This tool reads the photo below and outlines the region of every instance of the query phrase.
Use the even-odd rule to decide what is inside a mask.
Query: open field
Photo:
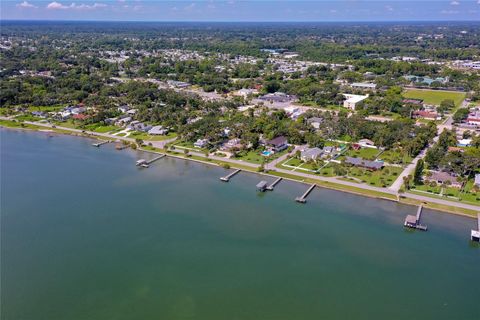
[[[134,139],[140,139],[146,141],[144,142],[153,141],[163,141],[177,136],[176,133],[169,133],[166,135],[149,135],[148,133],[144,132],[132,131],[128,137]]]
[[[460,106],[460,105],[465,98],[466,94],[462,92],[433,90],[407,89],[403,94],[404,98],[422,99],[426,104],[439,105],[443,100],[450,99],[455,102],[456,107]]]
[[[413,193],[439,198],[446,199],[453,201],[460,201],[473,204],[478,205],[480,204],[480,192],[473,192],[473,179],[470,179],[462,189],[451,187],[442,188],[440,185],[432,186],[425,184],[420,185],[416,185],[415,188],[409,191]]]

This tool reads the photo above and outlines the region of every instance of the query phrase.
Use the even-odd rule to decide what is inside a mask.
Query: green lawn
[[[418,99],[423,99],[424,103],[428,104],[439,105],[442,101],[446,99],[450,99],[454,101],[457,108],[462,102],[465,98],[466,94],[462,92],[447,91],[425,90],[408,89],[403,92],[403,97],[407,98]]]
[[[409,163],[413,160],[412,157],[405,153],[403,153],[399,150],[385,150],[378,158],[379,160],[383,160],[384,161],[391,164],[400,164],[405,165]]]
[[[145,140],[144,141],[146,142],[151,141],[161,141],[176,137],[177,135],[178,134],[172,132],[167,134],[168,135],[149,135],[148,133],[144,132],[132,131],[128,137],[128,138]]]
[[[361,182],[374,186],[379,187],[386,187],[391,185],[402,171],[402,168],[394,167],[385,167],[381,170],[375,171],[368,171],[368,170],[356,167],[350,167],[349,170],[348,176],[357,179],[361,180]]]
[[[57,112],[66,107],[64,106],[29,106],[27,110],[31,112],[35,111],[52,112]]]
[[[94,124],[87,125],[85,126],[86,130],[92,131],[100,133],[105,133],[113,131],[117,131],[120,129],[116,126],[102,125],[98,123],[96,123]]]
[[[19,115],[15,117],[16,120],[23,121],[29,121],[33,122],[43,120],[42,118],[34,116],[30,114],[22,114],[24,115]]]
[[[255,150],[251,150],[249,151],[244,151],[239,153],[234,159],[253,163],[257,164],[261,164],[267,161],[266,157],[262,156],[259,151]]]
[[[356,157],[360,157],[367,160],[375,160],[378,153],[379,155],[380,151],[380,150],[373,148],[360,148],[359,150],[349,149],[345,154],[345,156]]]
[[[282,151],[278,153],[274,153],[274,154],[267,157],[261,155],[262,150],[258,149],[259,150],[254,150],[244,151],[240,152],[235,159],[257,164],[267,163],[272,161],[280,157],[288,152],[287,150]]]
[[[480,204],[480,192],[473,192],[472,187],[473,189],[473,179],[470,179],[466,184],[463,189],[454,188],[452,187],[448,187],[443,190],[443,195],[445,196],[457,198],[463,202],[467,202],[475,204]],[[430,194],[435,197],[441,197],[440,194],[442,187],[439,185],[432,187],[431,186],[422,184],[423,185],[416,185],[414,189],[410,190],[414,192],[421,191],[416,193],[426,195]],[[456,200],[454,199],[448,198],[451,200]]]
[[[193,143],[188,141],[175,141],[174,146],[177,147],[178,147],[183,150],[185,148],[194,150],[200,152],[205,152],[209,150],[207,149],[203,149],[195,147]]]

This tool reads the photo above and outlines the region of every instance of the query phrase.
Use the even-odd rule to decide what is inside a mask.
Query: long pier
[[[423,211],[423,207],[424,206],[420,205],[417,210],[417,212],[416,216],[411,215],[407,215],[404,222],[404,226],[410,228],[416,229],[424,231],[427,231],[427,226],[420,223],[421,219],[421,215]]]
[[[267,185],[266,190],[271,191],[273,191],[275,186],[284,178],[280,177],[277,179],[272,183],[268,186]]]
[[[312,184],[302,196],[295,198],[295,201],[301,203],[306,203],[306,198],[310,193],[316,186],[316,184]]]
[[[220,178],[221,181],[225,182],[229,182],[230,178],[231,178],[237,174],[242,170],[238,169],[234,171],[228,175]]]
[[[471,240],[476,242],[480,242],[480,212],[478,212],[477,215],[477,221],[478,225],[477,226],[477,230],[471,230]]]
[[[156,161],[165,157],[166,155],[167,154],[163,154],[159,156],[149,160],[141,159],[137,160],[136,162],[136,166],[140,166],[144,168],[148,168],[150,164]]]
[[[105,144],[112,142],[111,140],[105,140],[107,141],[102,141],[97,143],[93,143],[92,146],[97,147],[99,147]]]

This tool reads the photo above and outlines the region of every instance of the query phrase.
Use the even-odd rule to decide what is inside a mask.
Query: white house
[[[323,151],[323,150],[317,147],[313,147],[315,148],[308,148],[302,151],[300,155],[301,160],[305,162],[307,162],[311,160],[315,161],[316,160],[322,155]]]
[[[368,95],[360,95],[346,94],[342,94],[344,95],[346,99],[344,102],[344,107],[348,109],[355,110],[358,103],[368,98]]]
[[[155,126],[151,128],[148,132],[148,134],[153,135],[164,135],[168,134],[168,129],[163,127],[164,126],[158,125],[160,126]]]
[[[352,87],[354,88],[365,89],[375,90],[377,86],[375,83],[359,82],[355,82],[357,83],[352,83],[351,86]]]
[[[194,147],[198,148],[202,148],[206,147],[209,142],[208,139],[199,139],[194,143]]]

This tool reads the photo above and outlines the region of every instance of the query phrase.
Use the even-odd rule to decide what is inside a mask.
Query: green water
[[[228,183],[222,183],[217,179],[225,173],[224,169],[167,158],[160,160],[147,169],[134,167],[136,158],[148,156],[131,151],[117,151],[110,145],[94,148],[90,140],[65,136],[49,138],[46,134],[1,130],[1,319],[69,319],[373,319],[478,319],[480,312],[480,249],[469,242],[470,229],[475,227],[477,221],[426,210],[423,221],[429,226],[429,232],[407,232],[401,226],[406,214],[416,212],[415,208],[323,189],[314,189],[304,206],[292,200],[307,189],[305,185],[284,181],[272,192],[258,194],[254,187],[261,177],[241,172]]]

